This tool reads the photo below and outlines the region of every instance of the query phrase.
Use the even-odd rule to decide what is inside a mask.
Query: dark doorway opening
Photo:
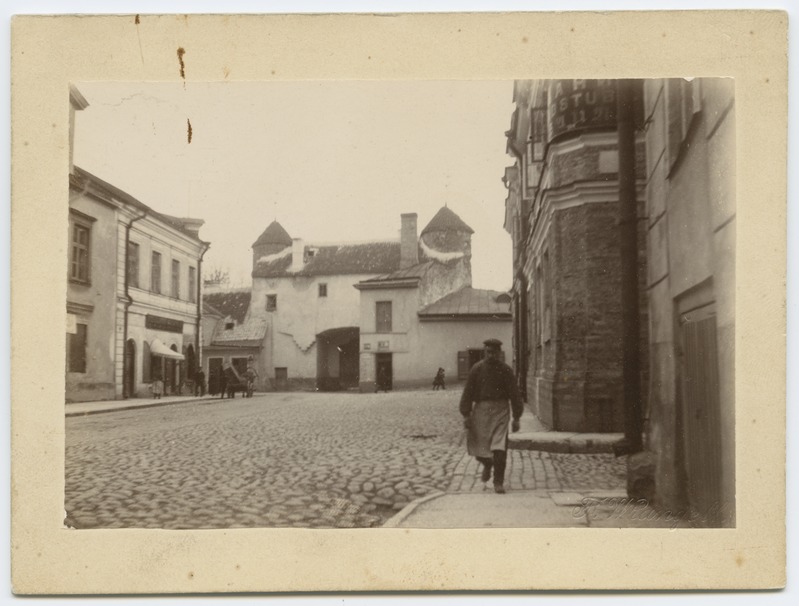
[[[128,339],[125,352],[124,379],[124,392],[123,396],[126,398],[135,397],[136,393],[135,387],[136,383],[136,347],[134,339]]]
[[[392,353],[380,353],[376,355],[376,390],[389,391],[393,389],[393,368]]]
[[[356,388],[359,383],[359,350],[360,344],[358,327],[342,327],[325,331],[317,335],[317,388],[321,391],[336,391],[344,389]]]

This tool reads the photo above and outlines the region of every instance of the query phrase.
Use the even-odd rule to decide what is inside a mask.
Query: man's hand
[[[520,420],[518,419],[514,419],[512,420],[511,429],[513,433],[518,432],[520,428]]]
[[[464,419],[463,424],[465,429],[471,429],[472,425],[472,422],[471,417],[464,417]]]

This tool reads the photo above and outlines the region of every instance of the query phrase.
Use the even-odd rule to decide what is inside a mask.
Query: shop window
[[[139,259],[140,247],[138,243],[130,241],[128,247],[128,282],[129,286],[137,288],[139,287]]]
[[[156,294],[161,294],[161,265],[162,257],[161,253],[153,251],[151,257],[151,291]]]
[[[69,354],[68,365],[69,372],[80,373],[85,373],[87,357],[86,353],[87,347],[87,325],[78,323],[76,326],[76,332],[68,335],[68,350]]]
[[[91,223],[93,219],[73,211],[70,216],[71,222],[70,265],[69,275],[70,280],[86,284],[90,284],[90,263],[91,241]]]
[[[180,299],[180,263],[176,260],[172,260],[171,285],[171,295],[173,298]]]
[[[392,332],[392,301],[378,301],[376,304],[376,332],[381,333],[388,333]]]
[[[267,294],[266,297],[266,311],[273,312],[277,310],[277,294]]]

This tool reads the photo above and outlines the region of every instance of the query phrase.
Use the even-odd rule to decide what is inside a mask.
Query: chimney
[[[302,270],[304,266],[304,241],[300,238],[292,238],[292,253],[291,272],[298,272]]]
[[[417,213],[405,213],[401,215],[401,231],[400,235],[401,245],[400,249],[401,253],[400,264],[400,269],[410,267],[418,263],[418,247],[417,224]]]

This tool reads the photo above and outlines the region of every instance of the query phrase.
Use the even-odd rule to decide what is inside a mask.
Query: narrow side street
[[[475,462],[465,454],[464,435],[457,407],[458,391],[415,391],[373,394],[272,393],[258,395],[252,399],[208,400],[137,410],[127,410],[66,419],[66,507],[69,525],[78,528],[166,528],[177,529],[263,527],[355,528],[380,526],[415,499],[440,492],[467,493],[482,491]],[[624,486],[624,461],[607,454],[561,454],[512,450],[505,481],[510,491],[549,489],[553,491],[594,490],[621,490]]]

